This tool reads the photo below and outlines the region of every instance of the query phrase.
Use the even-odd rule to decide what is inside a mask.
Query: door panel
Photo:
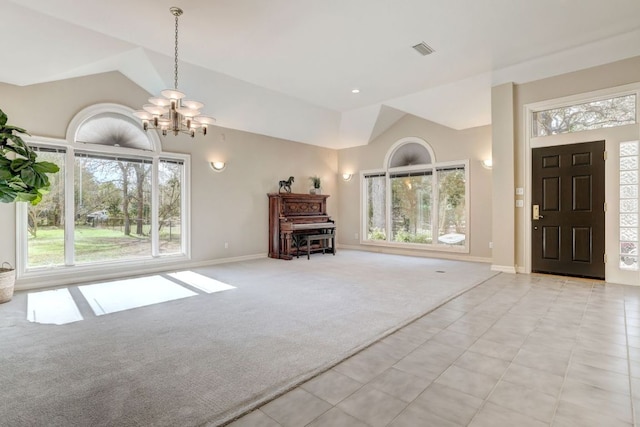
[[[543,236],[543,259],[548,260],[559,260],[560,252],[560,228],[556,226],[542,226]]]
[[[557,177],[549,177],[547,178],[543,178],[543,191],[542,200],[543,198],[542,207],[542,211],[559,211],[560,207],[560,179]]]
[[[564,275],[604,278],[605,219],[604,212],[604,141],[593,142],[532,149],[532,203],[540,207],[538,219],[532,219],[532,271]]]

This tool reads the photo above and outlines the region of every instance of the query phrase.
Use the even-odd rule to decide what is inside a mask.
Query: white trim
[[[396,248],[404,248],[416,250],[424,250],[448,252],[465,253],[469,253],[464,246],[454,245],[448,245],[443,243],[437,244],[411,243],[396,242],[392,241],[374,240],[366,240],[360,244],[366,246],[372,246]]]
[[[397,141],[390,147],[385,156],[384,161],[382,168],[386,170],[390,169],[389,167],[389,163],[396,151],[402,146],[411,143],[415,143],[423,146],[429,152],[431,159],[431,164],[436,164],[436,159],[435,154],[432,148],[428,142],[421,138],[412,136],[403,138]]]
[[[516,269],[514,266],[510,266],[498,265],[492,264],[491,267],[491,271],[495,271],[512,274],[516,274]]]
[[[605,99],[627,95],[636,94],[640,91],[640,83],[633,83],[624,85],[593,91],[562,97],[545,100],[524,105],[533,112],[543,111],[556,108],[560,108],[578,104],[582,104]],[[636,122],[639,119],[638,108],[636,108]],[[640,98],[636,98],[636,102],[640,102]],[[533,138],[531,131],[529,134]]]
[[[159,206],[159,188],[158,184],[159,174],[159,158],[154,156],[151,167],[151,181],[152,185],[151,198],[151,206]],[[153,232],[151,242],[151,256],[155,258],[160,256],[159,232]],[[159,230],[159,218],[158,209],[151,209],[151,229],[154,231]]]
[[[401,255],[430,258],[456,260],[463,261],[489,263],[493,262],[491,257],[480,257],[463,254],[459,254],[454,252],[438,251],[425,251],[424,248],[411,248],[414,249],[423,249],[421,250],[412,250],[408,248],[393,247],[388,245],[364,245],[360,246],[356,245],[351,245],[337,244],[335,248],[343,250],[354,250],[395,255]]]
[[[132,123],[137,123],[137,120],[133,119],[133,113],[135,110],[129,107],[120,104],[112,103],[97,103],[83,109],[74,116],[68,125],[65,139],[69,142],[75,142],[77,133],[82,124],[87,120],[99,114],[106,113],[113,113],[132,118]],[[152,145],[152,151],[157,153],[162,151],[161,142],[157,132],[149,131],[146,134]],[[141,125],[139,125],[141,131],[144,132]],[[138,152],[141,150],[136,150],[134,151]]]

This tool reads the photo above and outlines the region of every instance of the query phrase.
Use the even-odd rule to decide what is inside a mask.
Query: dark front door
[[[604,151],[605,145],[604,141],[599,141],[533,149],[532,158],[532,271],[564,275],[590,277],[604,279],[605,225],[604,203],[605,171]]]

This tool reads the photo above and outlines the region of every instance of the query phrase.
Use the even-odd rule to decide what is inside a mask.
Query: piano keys
[[[331,233],[335,235],[335,223],[326,212],[326,200],[330,195],[283,193],[269,193],[269,257],[290,260],[295,256],[298,248],[295,247],[296,235],[301,234],[308,234]]]

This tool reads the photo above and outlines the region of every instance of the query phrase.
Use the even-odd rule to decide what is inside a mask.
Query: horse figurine
[[[291,193],[291,185],[294,181],[294,177],[290,176],[288,180],[283,180],[279,181],[279,191],[280,193],[284,187],[284,192]]]

